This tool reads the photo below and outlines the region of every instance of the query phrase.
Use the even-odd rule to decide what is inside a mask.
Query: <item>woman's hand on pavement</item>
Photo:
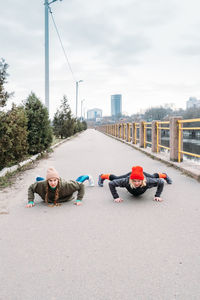
[[[78,206],[82,205],[82,201],[80,200],[76,200],[76,202],[74,202],[74,205]]]
[[[26,206],[26,208],[29,208],[35,206],[35,203],[33,202],[29,202]]]
[[[119,198],[117,198],[113,200],[115,201],[113,202],[119,203],[123,202],[123,199]]]
[[[159,197],[154,197],[154,201],[161,202],[163,201],[163,199]]]

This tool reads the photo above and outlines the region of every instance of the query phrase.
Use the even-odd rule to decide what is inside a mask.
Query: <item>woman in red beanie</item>
[[[84,195],[84,184],[81,182],[76,181],[72,180],[66,181],[60,178],[58,172],[52,167],[51,167],[47,169],[46,180],[37,181],[33,184],[31,184],[28,190],[28,203],[25,207],[32,207],[35,205],[34,200],[34,195],[35,193],[39,195],[47,204],[52,204],[49,206],[59,206],[61,202],[65,202],[69,201],[73,199],[73,193],[78,191],[77,198],[74,204],[78,206],[82,204],[82,199]]]
[[[116,190],[116,187],[123,187],[127,189],[132,195],[137,196],[142,194],[148,189],[153,187],[157,187],[156,193],[154,199],[156,201],[162,201],[162,198],[160,196],[162,192],[164,184],[164,180],[162,179],[165,179],[168,184],[172,184],[172,181],[168,176],[166,173],[155,173],[152,175],[145,172],[144,172],[142,167],[140,166],[135,166],[133,167],[132,168],[132,172],[126,174],[121,176],[117,176],[113,174],[103,174],[99,175],[99,180],[98,182],[99,186],[103,186],[103,181],[106,179],[110,180],[109,185],[110,190],[113,196],[115,202],[121,202],[123,201],[119,196]]]

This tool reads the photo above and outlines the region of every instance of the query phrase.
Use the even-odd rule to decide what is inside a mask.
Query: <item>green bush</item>
[[[12,108],[9,112],[0,112],[0,150],[1,148],[0,155],[0,169],[10,166],[21,161],[27,154],[28,147],[27,138],[27,120],[25,112],[23,107],[16,107],[14,104]]]
[[[27,99],[25,103],[25,109],[28,121],[27,127],[28,133],[28,142],[29,146],[28,151],[29,154],[36,154],[48,149],[52,143],[53,135],[52,129],[50,123],[48,112],[47,108],[46,108],[36,96],[34,93],[31,93]]]
[[[57,110],[54,116],[53,123],[53,130],[56,137],[66,138],[71,136],[73,135],[75,130],[76,120],[77,119],[73,118],[71,110],[66,96],[64,96],[61,102],[60,108],[58,109]]]

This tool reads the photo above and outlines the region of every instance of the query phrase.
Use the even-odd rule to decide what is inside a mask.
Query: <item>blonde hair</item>
[[[58,183],[56,187],[55,193],[54,204],[56,204],[58,199],[59,199],[59,185],[60,181],[58,179]],[[47,180],[46,188],[45,201],[45,203],[48,203],[49,193],[49,185]]]
[[[130,184],[131,188],[135,188],[133,189],[137,188],[134,184],[134,180],[129,178],[129,186]],[[146,179],[145,177],[143,181],[142,179],[142,184],[139,186],[142,187],[146,186]]]

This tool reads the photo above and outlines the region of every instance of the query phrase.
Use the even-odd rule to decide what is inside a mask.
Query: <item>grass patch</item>
[[[15,183],[17,178],[25,171],[35,168],[38,164],[41,159],[45,159],[49,157],[48,153],[53,151],[48,151],[50,152],[45,152],[40,155],[37,159],[21,167],[20,167],[15,171],[6,173],[6,175],[2,177],[0,177],[0,190],[5,189],[3,188],[9,187]]]
[[[20,167],[15,171],[6,173],[6,175],[2,177],[0,177],[0,189],[3,189],[12,185],[16,180],[16,178],[18,178],[21,173],[27,170],[31,169],[35,167],[35,162],[33,163],[31,162],[24,166]]]
[[[60,142],[61,141],[63,140],[60,138],[56,138],[58,137],[53,136],[53,138],[51,146],[52,146]]]
[[[0,190],[5,189],[3,188],[9,187],[15,183],[18,176],[19,177],[24,171],[35,168],[38,164],[41,159],[46,159],[50,156],[48,155],[54,151],[50,148],[43,152],[37,157],[37,159],[21,167],[20,167],[15,171],[6,173],[6,175],[2,177],[0,177]],[[56,138],[54,135],[53,138],[53,140],[51,145],[54,145],[63,140],[59,138]],[[29,156],[28,156],[24,159],[28,159],[31,157]],[[8,167],[13,166],[13,162],[12,164],[7,166]]]

